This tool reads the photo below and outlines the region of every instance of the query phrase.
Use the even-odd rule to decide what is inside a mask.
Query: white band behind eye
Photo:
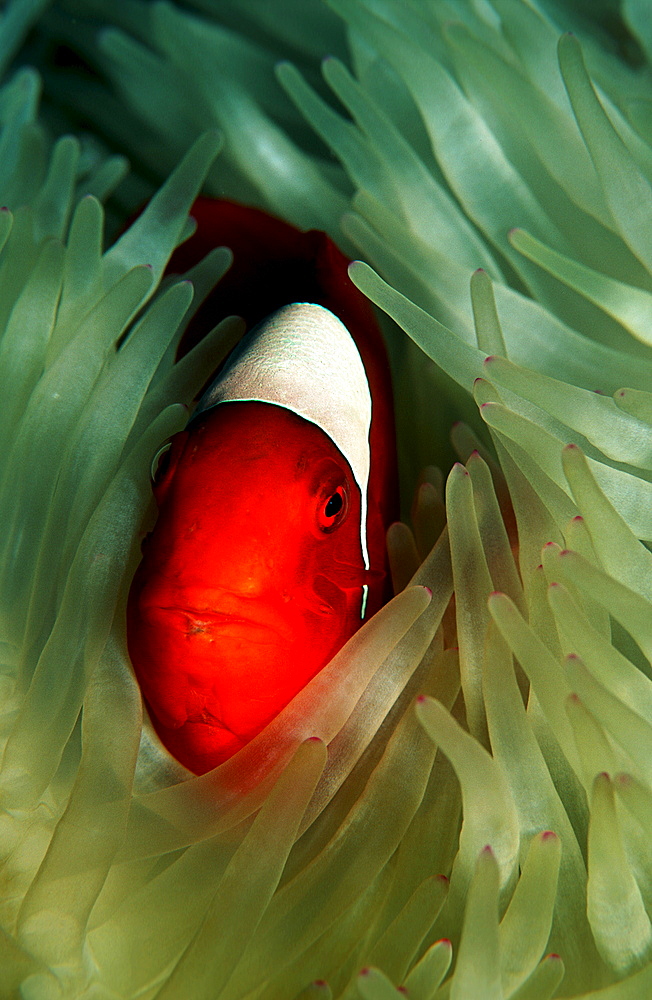
[[[360,539],[365,568],[370,568],[366,535],[368,478],[370,463],[369,434],[371,419],[371,396],[365,369],[353,338],[343,323],[328,309],[312,303],[292,303],[272,314],[245,336],[200,401],[193,417],[223,402],[257,401],[275,404],[290,410],[316,425],[328,435],[348,462],[361,494]]]

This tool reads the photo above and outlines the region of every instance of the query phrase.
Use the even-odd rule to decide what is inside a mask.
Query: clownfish
[[[143,557],[132,582],[127,607],[128,650],[154,727],[164,746],[187,768],[200,775],[228,759],[265,727],[390,596],[385,539],[387,527],[397,516],[396,460],[390,377],[383,345],[369,305],[349,281],[344,257],[323,233],[303,233],[254,209],[201,199],[192,207],[199,231],[171,262],[181,270],[202,257],[210,245],[234,245],[234,274],[203,308],[208,319],[211,309],[242,314],[250,328],[201,397],[184,431],[174,435],[157,469],[152,486],[159,516],[143,545]],[[280,267],[285,249],[285,267],[301,262],[293,277],[271,284],[265,280],[270,260]],[[187,349],[202,333],[191,329],[181,349]],[[254,258],[243,253],[253,239]]]

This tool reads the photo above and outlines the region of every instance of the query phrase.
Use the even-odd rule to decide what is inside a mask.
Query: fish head
[[[324,430],[286,408],[266,402],[226,402],[206,411],[183,432],[175,436],[155,479],[154,492],[159,510],[156,525],[143,544],[143,558],[132,585],[128,605],[129,652],[154,725],[166,747],[184,764],[200,774],[227,758],[259,732],[328,661],[360,625],[363,587],[369,580],[361,544],[361,493],[348,462]]]

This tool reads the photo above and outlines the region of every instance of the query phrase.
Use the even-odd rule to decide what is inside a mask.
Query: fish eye
[[[318,521],[319,527],[322,531],[327,533],[333,531],[344,520],[347,510],[347,494],[344,486],[338,486],[331,494],[326,497],[322,497],[318,513]]]
[[[341,509],[343,505],[343,500],[340,493],[334,493],[329,499],[325,508],[325,515],[328,517],[334,517]]]
[[[169,465],[171,442],[167,441],[157,452],[152,461],[150,472],[152,483],[154,485],[158,484],[165,474]]]

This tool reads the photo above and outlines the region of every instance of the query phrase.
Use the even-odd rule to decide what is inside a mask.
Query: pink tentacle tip
[[[417,704],[425,704],[427,700],[427,696],[423,694],[417,696],[416,700]]]
[[[559,961],[561,957],[558,953],[549,953],[546,957],[547,959],[552,960]]]
[[[549,541],[544,544],[543,549],[547,549],[555,546],[557,544],[553,541]]]
[[[536,568],[537,571],[543,571],[543,567],[542,563],[539,563]]]
[[[550,830],[546,830],[541,834],[541,838],[545,843],[545,841],[556,840],[558,839],[557,835],[554,831]]]
[[[492,846],[488,844],[480,851],[481,856],[494,857],[494,852]]]
[[[498,590],[495,590],[490,593],[489,597],[492,598],[497,598],[502,597],[504,596],[503,592],[502,592]]]
[[[581,704],[581,700],[579,696],[576,692],[572,692],[568,697],[568,700],[574,704]]]
[[[487,366],[498,358],[498,355],[487,355],[483,363],[486,367]]]
[[[632,787],[634,782],[631,774],[622,772],[615,776],[614,781],[621,787]]]
[[[320,743],[320,745],[323,741],[320,737],[316,736],[311,736],[305,741],[307,742],[316,743]]]
[[[601,771],[603,772],[599,772],[598,777],[599,778],[606,782],[610,783],[611,779],[609,773],[605,771]]]
[[[443,938],[436,942],[436,943],[446,947],[451,948],[452,944],[451,940],[446,938]]]
[[[617,394],[620,398],[624,397],[626,393],[625,394],[625,390],[619,390]]]
[[[512,228],[508,230],[508,238],[509,238],[520,232],[520,228],[518,227],[512,227]]]
[[[431,588],[425,585],[423,585],[423,589],[428,593],[429,598],[432,598],[433,592]]]
[[[559,583],[554,581],[549,584],[550,589],[555,589],[559,587]]]
[[[398,988],[397,986],[397,992],[407,996],[408,994],[407,988],[403,986],[399,986]]]
[[[485,269],[481,267],[480,267],[476,269],[477,270],[473,273],[477,274],[486,273]]]
[[[360,970],[359,976],[365,976],[365,977],[369,975],[371,971],[369,967],[365,967]]]
[[[574,443],[570,443],[566,445],[564,450],[569,451],[575,451],[575,450],[579,451],[579,447]]]
[[[321,988],[327,988],[328,986],[327,980],[319,979],[314,981],[313,985],[316,987]]]
[[[439,874],[435,876],[436,880],[437,880],[448,885],[450,881],[448,877],[443,874]]]
[[[566,659],[570,661],[577,662],[579,662],[579,656],[575,653],[571,653],[567,655]]]
[[[571,519],[575,522],[584,522],[584,519],[582,515],[576,515]]]
[[[0,209],[0,211],[7,213],[9,212],[9,208],[6,206],[2,206]]]
[[[564,549],[560,550],[560,554],[559,552],[560,557],[566,556],[570,554],[571,550],[567,549]]]

